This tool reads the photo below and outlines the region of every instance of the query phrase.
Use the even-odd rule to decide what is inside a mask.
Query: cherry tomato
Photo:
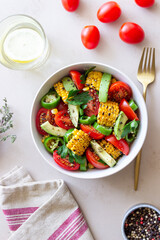
[[[49,123],[51,124],[55,126],[56,126],[54,118],[55,116],[56,115],[52,114],[51,110],[43,108],[40,108],[38,112],[37,111],[36,120],[36,126],[38,131],[41,135],[45,135],[49,134],[47,133],[43,130],[42,130],[40,126],[42,126],[40,125],[47,121],[51,122]]]
[[[74,125],[73,125],[69,115],[67,111],[65,110],[61,111],[59,111],[55,116],[55,121],[58,126],[64,129],[70,130],[68,129],[73,128],[74,128]]]
[[[88,102],[87,105],[87,106],[84,110],[85,115],[89,116],[96,115],[98,114],[99,104],[100,104],[99,101],[98,95],[96,91],[97,90],[91,89],[89,90],[89,94],[93,99]]]
[[[85,84],[83,84],[81,83],[81,79],[80,78],[82,74],[80,72],[72,70],[71,72],[70,70],[70,74],[73,81],[77,88],[80,90],[84,88]]]
[[[110,1],[105,3],[98,9],[97,16],[97,17],[101,22],[106,23],[112,22],[116,20],[120,17],[121,13],[121,11],[120,7],[117,3],[113,1]]]
[[[59,156],[56,149],[53,154],[53,158],[56,163],[61,167],[67,170],[71,171],[78,170],[80,166],[81,165],[75,162],[75,161],[71,163],[70,164],[68,155],[64,160],[64,158],[62,159],[60,155]]]
[[[119,102],[123,99],[125,98],[126,100],[130,100],[130,99],[132,95],[132,91],[129,85],[123,82],[119,81],[116,82],[112,84],[111,85],[109,89],[109,98],[114,101]]]
[[[79,5],[79,0],[61,0],[62,2],[63,7],[68,11],[71,12],[75,11],[78,7]]]
[[[61,100],[58,106],[56,107],[58,111],[66,110],[67,112],[68,108],[68,105],[66,104]]]
[[[135,119],[136,121],[140,119],[138,118],[136,113],[133,111],[128,102],[124,99],[122,99],[119,106],[120,110],[123,111],[128,118],[128,119],[133,120]]]
[[[119,35],[122,41],[123,41],[130,44],[135,44],[140,42],[144,40],[145,34],[143,30],[138,24],[130,22],[125,22],[127,23],[124,23],[121,27],[119,31]]]
[[[98,44],[100,39],[100,35],[99,31],[97,27],[93,25],[88,25],[90,26],[85,26],[82,30],[81,35],[81,39],[84,46],[88,49],[92,49],[96,48]]]
[[[92,126],[88,125],[80,124],[80,126],[81,130],[88,134],[90,137],[96,140],[98,140],[104,138],[105,135],[104,135],[99,132]]]
[[[101,169],[105,169],[110,167],[107,165],[102,164],[104,163],[98,162],[100,159],[98,155],[91,149],[93,148],[87,148],[86,153],[86,157],[88,161],[89,162],[96,168]]]
[[[155,0],[135,0],[136,4],[140,6],[141,7],[151,7],[155,2]]]
[[[128,155],[129,153],[129,146],[127,142],[123,139],[117,140],[115,136],[113,135],[108,135],[110,136],[106,136],[105,139],[105,140],[109,142],[122,152],[123,154]]]

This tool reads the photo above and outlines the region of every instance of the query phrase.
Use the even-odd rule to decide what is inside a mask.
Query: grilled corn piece
[[[73,132],[73,136],[66,146],[71,150],[77,155],[82,156],[85,151],[87,147],[88,147],[91,140],[88,134],[84,133],[82,130],[78,130],[76,128]]]
[[[63,98],[62,99],[66,104],[66,100],[68,96],[68,91],[66,91],[64,87],[62,82],[60,81],[56,83],[55,82],[54,87],[59,96]]]
[[[114,78],[111,79],[111,84],[115,83],[116,82],[118,81]]]
[[[98,124],[107,126],[108,127],[112,127],[114,125],[119,113],[119,108],[118,103],[110,101],[105,102],[107,103],[102,103],[101,101],[100,105],[97,119]]]
[[[102,76],[102,72],[95,71],[91,71],[90,73],[89,71],[88,77],[87,75],[85,86],[89,86],[87,87],[92,88],[98,90],[99,90],[101,80]]]
[[[103,149],[110,155],[111,155],[111,158],[112,156],[115,160],[120,157],[121,154],[122,156],[122,152],[116,148],[110,143],[103,139],[102,140],[98,142]]]

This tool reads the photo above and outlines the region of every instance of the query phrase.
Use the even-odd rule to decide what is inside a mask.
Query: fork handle
[[[143,97],[146,102],[146,98],[147,86],[149,85],[143,85]]]
[[[142,149],[141,149],[138,154],[136,158],[135,167],[135,173],[134,184],[134,188],[136,192],[138,185],[139,174],[140,166],[141,155]]]
[[[138,187],[139,173],[140,169],[140,165],[141,155],[142,149],[141,149],[138,154],[136,158],[135,167],[135,171],[134,175],[135,173],[134,180],[134,187],[135,191],[136,191]],[[147,85],[143,85],[143,97],[146,102],[146,95]]]

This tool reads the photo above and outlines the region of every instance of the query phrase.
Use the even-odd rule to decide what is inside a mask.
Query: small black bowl
[[[135,205],[128,210],[125,214],[123,219],[121,229],[123,238],[125,239],[123,240],[127,240],[130,238],[127,238],[125,231],[125,223],[130,214],[136,210],[143,208],[148,208],[153,210],[157,212],[160,217],[160,210],[154,206],[150,204],[144,203],[142,203],[140,204]],[[159,233],[158,231],[157,233]],[[136,236],[136,233],[135,234]]]

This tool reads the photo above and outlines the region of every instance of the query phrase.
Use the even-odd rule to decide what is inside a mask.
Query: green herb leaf
[[[85,71],[85,73],[80,76],[81,82],[83,84],[85,84],[86,78],[90,71],[91,72],[94,68],[95,70],[96,66],[94,66]]]
[[[100,160],[97,161],[101,163],[103,163],[101,164],[107,165],[101,158]]]
[[[71,104],[74,105],[78,105],[85,104],[89,103],[87,102],[93,99],[92,98],[89,94],[88,92],[82,92],[81,94],[79,90],[71,90],[68,95],[68,97],[66,101]]]
[[[66,147],[65,142],[62,146],[58,147],[57,152],[59,156],[60,154],[61,158],[65,158],[68,154],[68,150],[70,150]]]

